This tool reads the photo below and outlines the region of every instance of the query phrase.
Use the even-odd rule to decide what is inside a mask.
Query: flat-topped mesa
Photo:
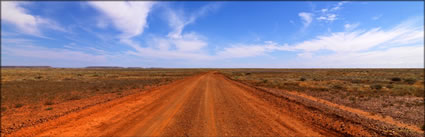
[[[124,68],[125,67],[115,66],[88,66],[84,68],[103,68],[101,69],[105,68],[116,69],[120,68]]]
[[[54,67],[48,66],[1,66],[1,68],[52,68]]]

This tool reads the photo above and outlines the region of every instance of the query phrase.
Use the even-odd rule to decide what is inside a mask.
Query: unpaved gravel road
[[[310,111],[309,108],[297,103],[285,101],[276,103],[272,100],[279,100],[278,97],[267,95],[258,95],[254,92],[261,92],[242,84],[238,84],[215,72],[211,72],[191,77],[160,87],[154,90],[113,100],[107,103],[94,106],[35,126],[22,129],[7,136],[337,136],[350,135],[375,136],[380,134],[375,133],[359,124],[351,124],[345,120],[333,120],[343,118],[339,117],[333,118],[316,111]],[[334,128],[331,126],[316,125],[317,122],[327,122],[326,125],[336,125],[331,122],[339,122],[340,126],[342,121],[344,128]]]

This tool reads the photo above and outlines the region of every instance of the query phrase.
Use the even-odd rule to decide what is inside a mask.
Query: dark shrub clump
[[[394,81],[401,81],[401,78],[395,77],[390,80]]]
[[[377,84],[373,85],[371,85],[371,89],[374,89],[379,90],[383,87],[381,85]]]
[[[404,80],[404,81],[409,84],[413,84],[417,81],[415,79],[409,78],[407,79]]]

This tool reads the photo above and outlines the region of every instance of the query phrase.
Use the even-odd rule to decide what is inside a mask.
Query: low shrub
[[[54,108],[51,107],[49,107],[44,110],[52,110]]]
[[[305,81],[307,79],[303,77],[302,77],[298,80],[301,81]]]
[[[421,128],[424,132],[425,130],[425,124],[424,125],[423,124]]]
[[[370,89],[374,89],[378,90],[382,89],[382,86],[378,84],[373,85],[369,86],[372,88]]]
[[[81,97],[77,95],[75,95],[71,97],[67,100],[77,100],[81,99]]]
[[[4,112],[8,109],[6,107],[1,107],[1,112]]]
[[[405,79],[404,81],[409,84],[413,84],[417,81],[416,80],[412,78],[407,78],[409,79]]]
[[[401,78],[397,77],[395,77],[390,80],[392,81],[401,81]]]
[[[397,85],[391,90],[391,94],[397,96],[411,95],[419,97],[423,97],[424,95],[424,90],[420,88],[417,88],[413,86],[409,85]]]
[[[17,103],[19,104],[15,104],[15,108],[19,108],[23,106],[23,104]]]
[[[333,85],[333,88],[338,89],[343,89],[345,88],[341,85]]]
[[[47,101],[43,104],[46,105],[53,105],[54,103],[55,102],[48,100],[50,101]]]

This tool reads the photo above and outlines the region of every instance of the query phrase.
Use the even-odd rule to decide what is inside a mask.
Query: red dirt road
[[[284,107],[277,105],[269,100],[276,100],[277,97],[266,95],[260,96],[254,93],[259,91],[241,86],[219,74],[212,72],[187,78],[159,88],[155,90],[125,97],[102,104],[49,121],[35,126],[22,129],[7,136],[327,136],[356,135],[378,135],[359,125],[346,123],[344,132],[331,126],[314,125],[314,121],[325,122],[338,122],[326,117],[326,115],[318,114],[309,110],[297,103],[286,102],[287,106],[295,106],[293,107]],[[318,117],[312,121],[309,117]]]

